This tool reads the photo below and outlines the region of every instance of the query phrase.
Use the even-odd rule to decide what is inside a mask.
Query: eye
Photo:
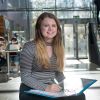
[[[48,27],[47,23],[46,25],[45,23],[44,27]]]
[[[57,27],[54,23],[52,26],[53,27]]]

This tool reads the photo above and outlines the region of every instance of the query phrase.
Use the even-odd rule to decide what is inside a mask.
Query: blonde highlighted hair
[[[44,18],[48,18],[47,17],[55,20],[55,21],[57,25],[57,35],[54,37],[53,42],[53,46],[52,44],[53,51],[55,55],[57,60],[56,64],[58,65],[58,69],[61,71],[63,71],[64,63],[64,49],[62,41],[61,30],[59,22],[56,17],[52,14],[47,12],[42,13],[39,17],[38,17],[35,28],[35,35],[36,49],[36,53],[38,62],[45,68],[48,68],[49,66],[49,59],[48,55],[46,51],[47,51],[46,48],[45,42],[42,35],[41,30],[40,26],[41,27],[42,20],[44,20]]]

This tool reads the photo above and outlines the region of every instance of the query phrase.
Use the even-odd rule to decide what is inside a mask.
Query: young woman
[[[25,91],[32,89],[41,90],[49,92],[58,92],[62,90],[63,88],[63,83],[59,85],[55,83],[54,79],[55,79],[59,82],[58,83],[64,80],[63,70],[64,64],[64,50],[62,42],[61,30],[59,22],[56,17],[53,14],[45,12],[38,17],[35,28],[35,38],[33,41],[27,42],[24,46],[20,56],[20,62],[21,80],[22,82],[20,88],[20,100],[40,100],[40,98],[39,96],[34,95],[30,95],[24,92]],[[48,100],[48,98],[41,98],[43,100]]]
[[[20,56],[19,52],[11,52],[9,53],[10,55],[10,60],[12,68],[11,68],[10,72],[18,72],[19,70],[18,66],[19,68],[19,60]],[[6,50],[12,51],[16,51],[20,49],[20,46],[16,37],[12,37],[14,38],[11,38],[11,43],[8,44]]]

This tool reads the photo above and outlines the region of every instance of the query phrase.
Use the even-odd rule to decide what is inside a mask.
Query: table
[[[10,70],[10,53],[13,52],[20,52],[22,50],[0,50],[1,53],[6,53],[7,55],[7,73],[9,77],[10,72],[9,68]]]

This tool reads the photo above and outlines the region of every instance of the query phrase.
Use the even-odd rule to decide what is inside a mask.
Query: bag
[[[4,64],[5,66],[7,62],[5,58],[4,57],[0,57],[0,67],[4,66]]]

